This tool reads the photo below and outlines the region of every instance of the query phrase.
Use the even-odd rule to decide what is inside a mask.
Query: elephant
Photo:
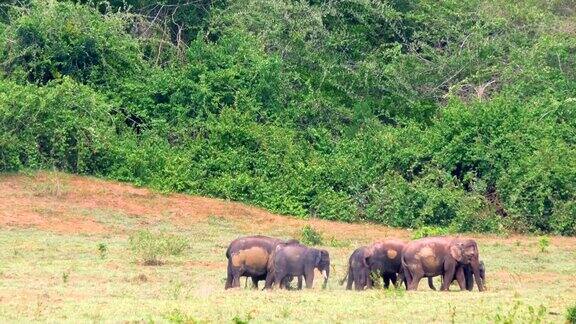
[[[384,288],[389,288],[391,282],[397,288],[401,282],[406,282],[404,276],[404,272],[402,268],[402,252],[407,243],[396,239],[387,239],[373,244],[369,247],[371,252],[371,253],[367,260],[370,270],[370,272],[382,277],[384,282]]]
[[[459,266],[470,265],[475,280],[480,292],[485,290],[480,275],[480,270],[479,253],[477,244],[473,239],[468,239],[449,237],[427,237],[407,243],[402,252],[402,265],[407,282],[407,290],[417,290],[419,282],[423,277],[431,277],[439,275],[443,276],[441,291],[448,291],[450,285],[455,275],[460,287],[465,287],[464,271],[457,271]]]
[[[465,282],[465,290],[472,291],[474,286],[473,273],[471,265],[467,265],[461,266],[455,272],[463,271]],[[480,276],[482,283],[485,289],[486,287],[485,266],[484,262],[480,260],[479,263],[480,263],[479,268]],[[428,277],[428,282],[429,286],[432,290],[436,290],[436,289],[433,283],[432,277]],[[456,273],[452,281],[456,280],[457,274]],[[460,287],[462,291],[464,287]]]
[[[240,287],[240,282],[239,280],[241,276],[251,277],[254,287],[258,289],[258,281],[265,280],[268,272],[268,265],[269,259],[276,246],[284,241],[280,239],[257,235],[258,236],[249,236],[236,239],[231,242],[226,252],[226,256],[228,260],[227,277],[225,289]],[[297,243],[297,240],[290,240],[286,243]],[[291,278],[286,279],[291,281]]]
[[[330,269],[330,259],[328,251],[314,248],[310,248],[304,245],[297,243],[289,244],[278,244],[270,261],[268,273],[265,287],[270,289],[275,285],[282,289],[282,284],[288,277],[298,277],[303,276],[308,289],[313,288],[314,273],[314,269],[318,269],[322,274],[324,278],[323,287],[327,285]],[[298,289],[302,288],[300,282]]]
[[[370,278],[370,268],[368,264],[368,258],[373,254],[370,248],[366,246],[363,246],[356,249],[351,255],[348,262],[348,268],[345,278],[340,282],[341,286],[347,278],[347,284],[346,289],[351,291],[353,283],[355,290],[363,290],[364,287],[371,288],[372,286],[372,282]]]

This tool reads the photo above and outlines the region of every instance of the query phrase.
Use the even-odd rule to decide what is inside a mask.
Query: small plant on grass
[[[332,247],[338,248],[342,248],[349,247],[351,244],[350,240],[339,240],[332,236],[328,241],[328,245]]]
[[[302,243],[310,245],[321,245],[323,241],[321,233],[319,232],[309,225],[307,225],[302,228],[301,235],[301,239]]]
[[[526,311],[522,302],[517,300],[509,311],[505,313],[500,313],[496,314],[492,320],[496,323],[508,324],[515,323],[542,323],[547,311],[546,307],[542,305],[538,307],[533,307],[532,305],[528,305]]]
[[[382,278],[377,271],[371,271],[369,275],[370,276],[370,280],[372,280],[374,288],[379,289],[383,287],[383,282]]]
[[[247,324],[254,318],[251,313],[247,313],[244,319],[237,315],[232,319],[232,322],[236,324]]]
[[[538,242],[539,244],[540,251],[543,253],[546,252],[547,249],[550,245],[550,241],[549,237],[545,236],[541,236],[543,237],[540,237]]]
[[[566,315],[567,322],[571,324],[576,324],[576,305],[573,306],[568,308]]]
[[[176,235],[166,234],[156,234],[146,230],[140,230],[130,236],[129,241],[130,250],[132,251],[134,255],[142,261],[144,265],[159,265],[163,263],[163,258],[170,256],[176,256],[181,254],[188,246],[188,241],[184,238]]]
[[[164,318],[169,321],[168,322],[172,323],[183,324],[193,324],[198,323],[198,321],[189,315],[188,315],[184,313],[180,310],[179,309],[175,309],[165,315]]]
[[[412,233],[412,239],[417,239],[425,237],[434,236],[440,236],[449,234],[449,231],[446,229],[441,227],[429,226],[424,226],[419,228]]]
[[[39,183],[34,184],[33,189],[35,196],[47,196],[59,198],[66,194],[69,190],[67,185],[63,182],[64,176],[58,173],[54,167],[53,171],[46,174],[46,180]]]
[[[454,305],[450,305],[449,303],[449,308],[451,323],[456,323],[455,316],[456,318],[456,307]]]
[[[99,254],[101,259],[104,259],[106,257],[108,249],[106,244],[104,243],[100,243],[98,244],[98,248]]]
[[[67,283],[69,280],[69,272],[63,272],[62,275],[62,279],[64,283]]]
[[[184,286],[184,285],[181,281],[177,280],[171,280],[170,283],[171,283],[170,292],[172,299],[176,300],[180,297],[182,289]]]

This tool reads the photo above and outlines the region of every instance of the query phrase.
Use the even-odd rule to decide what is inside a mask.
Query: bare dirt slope
[[[56,173],[41,172],[33,175],[4,175],[0,177],[0,227],[32,227],[60,233],[70,233],[101,234],[117,230],[90,217],[91,211],[104,209],[133,217],[142,223],[160,221],[169,221],[176,225],[184,228],[213,216],[226,218],[245,232],[267,233],[277,228],[300,230],[306,223],[323,232],[341,238],[355,238],[360,235],[363,239],[375,239],[392,236],[400,238],[409,238],[408,231],[370,224],[349,224],[313,219],[307,220],[273,214],[262,209],[224,200],[179,194],[166,195],[126,184],[85,177]]]
[[[142,225],[162,221],[168,221],[181,228],[186,228],[214,216],[223,218],[232,223],[242,232],[258,234],[270,233],[277,229],[297,235],[303,226],[308,224],[331,237],[364,241],[371,241],[389,237],[409,239],[411,233],[407,230],[397,229],[375,224],[352,224],[314,219],[302,219],[274,214],[265,210],[240,203],[211,198],[178,194],[164,194],[126,184],[94,178],[50,172],[40,172],[30,175],[0,175],[0,227],[27,228],[31,227],[58,233],[69,233],[100,234],[123,231],[123,228],[114,228],[92,217],[94,211],[105,210],[131,217]],[[515,242],[526,237],[519,235],[510,235],[506,237],[483,235],[469,235],[487,242]],[[566,247],[576,247],[576,239],[563,237],[551,237],[552,243]]]

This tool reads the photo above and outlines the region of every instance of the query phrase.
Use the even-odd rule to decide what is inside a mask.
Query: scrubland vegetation
[[[365,221],[406,228],[435,227],[447,232],[525,232],[576,235],[576,41],[575,4],[574,0],[484,1],[255,0],[219,1],[142,0],[108,1],[7,0],[0,3],[0,172],[52,169],[119,180],[171,192],[186,192],[246,202],[283,214],[353,222]]]

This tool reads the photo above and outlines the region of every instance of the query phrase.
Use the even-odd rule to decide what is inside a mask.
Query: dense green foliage
[[[566,318],[568,323],[572,324],[576,323],[576,306],[569,307],[566,313]]]
[[[400,227],[436,226],[455,231],[495,231],[508,230],[576,235],[576,3],[572,0],[491,1],[371,0],[322,1],[254,0],[223,1],[135,0],[106,2],[34,0],[0,6],[0,172],[32,168],[52,168],[107,177],[166,190],[208,195],[253,203],[281,213],[350,221],[372,221]]]

